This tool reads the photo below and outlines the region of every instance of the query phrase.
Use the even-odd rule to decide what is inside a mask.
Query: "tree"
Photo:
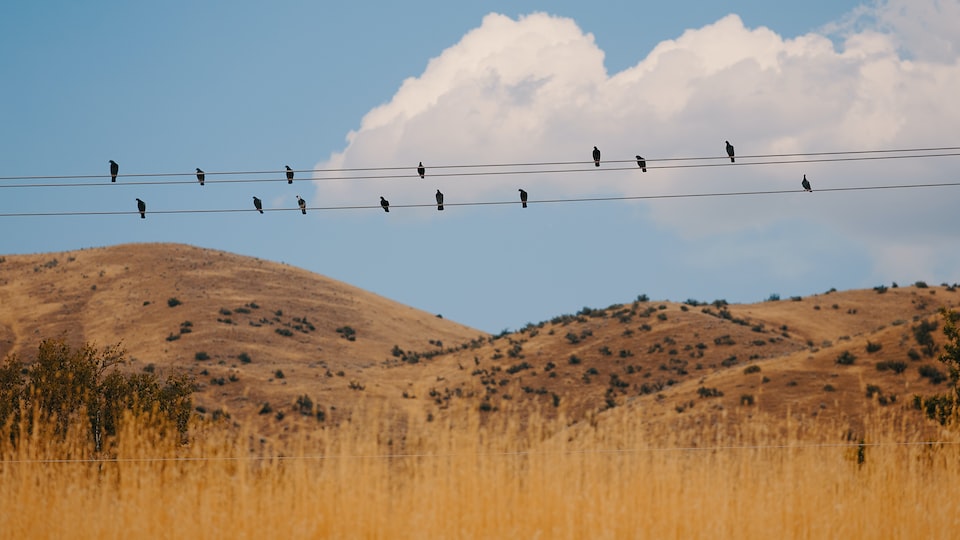
[[[193,380],[187,375],[170,376],[163,384],[153,373],[124,374],[117,367],[125,363],[125,352],[118,344],[98,350],[88,343],[73,349],[61,339],[41,341],[34,363],[25,366],[17,357],[9,355],[0,369],[0,428],[9,429],[9,440],[14,443],[22,429],[32,434],[40,423],[58,437],[66,437],[68,430],[84,422],[95,449],[99,451],[104,447],[105,438],[115,436],[124,415],[128,413],[161,430],[166,425],[172,425],[181,437],[185,436],[192,407]]]
[[[960,312],[941,307],[940,313],[944,321],[943,331],[947,339],[939,360],[948,366],[950,379],[956,395],[956,401],[960,403]]]

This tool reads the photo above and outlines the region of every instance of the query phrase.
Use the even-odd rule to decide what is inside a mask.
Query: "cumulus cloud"
[[[802,173],[813,181],[815,193],[791,196],[707,198],[674,203],[647,202],[651,219],[682,236],[701,238],[809,221],[874,250],[878,273],[900,253],[912,252],[925,268],[960,262],[960,255],[942,254],[943,241],[956,245],[956,188],[818,194],[817,188],[906,184],[952,181],[955,158],[683,169],[658,168],[658,157],[724,156],[724,139],[733,142],[741,155],[952,146],[960,119],[960,101],[954,98],[960,83],[960,6],[957,2],[890,0],[858,11],[819,32],[787,39],[766,28],[749,28],[734,14],[659,44],[632,67],[610,75],[604,67],[604,52],[571,19],[537,13],[515,19],[492,13],[454,45],[430,61],[423,73],[405,81],[390,101],[370,111],[347,137],[347,147],[317,165],[318,169],[410,165],[409,179],[356,182],[318,181],[319,197],[371,205],[370,184],[389,194],[394,203],[429,202],[433,187],[445,190],[449,200],[510,200],[522,182],[533,198],[593,195],[645,195],[798,188]],[[428,177],[429,190],[412,172],[419,161],[432,165],[588,161],[594,144],[611,160],[630,160],[637,152],[648,158],[650,173],[597,171],[589,164],[576,174]]]

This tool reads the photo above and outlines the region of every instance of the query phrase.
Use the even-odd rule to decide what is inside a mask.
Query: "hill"
[[[17,353],[28,361],[40,338],[64,336],[69,342],[122,343],[132,358],[126,369],[152,370],[161,374],[183,369],[197,377],[197,409],[204,417],[228,417],[263,434],[275,434],[306,422],[339,423],[359,407],[405,412],[431,420],[468,406],[490,415],[537,412],[571,421],[616,422],[620,415],[641,415],[652,423],[720,422],[731,412],[803,418],[825,416],[853,423],[875,409],[912,409],[912,396],[942,392],[944,370],[934,358],[942,341],[937,310],[959,304],[955,286],[928,287],[924,284],[837,292],[750,304],[651,301],[643,297],[629,303],[565,315],[494,337],[304,270],[247,257],[176,244],[137,244],[53,254],[4,257],[0,267],[0,354]]]
[[[394,346],[422,351],[444,342],[462,342],[485,335],[481,332],[302,269],[248,257],[178,244],[133,244],[60,253],[0,257],[0,356],[16,354],[29,362],[41,338],[63,338],[73,345],[89,342],[102,346],[121,342],[131,358],[125,369],[150,370],[162,375],[181,369],[194,374],[200,384],[196,399],[200,411],[225,413],[239,420],[258,416],[265,403],[282,410],[302,395],[323,396],[325,405],[336,407],[342,396],[350,397],[349,383],[366,369],[389,357]]]

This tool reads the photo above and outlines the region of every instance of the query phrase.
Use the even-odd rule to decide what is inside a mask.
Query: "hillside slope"
[[[348,392],[348,379],[389,357],[394,346],[421,351],[434,346],[430,342],[460,342],[484,336],[481,332],[316,274],[282,264],[212,250],[176,244],[133,244],[60,253],[5,256],[0,264],[0,357],[13,353],[29,361],[41,338],[63,338],[73,345],[89,342],[102,346],[120,342],[133,360],[127,369],[146,369],[165,374],[178,369],[196,374],[200,387],[196,402],[205,410],[220,409],[240,418],[257,413],[264,403],[286,404],[300,394],[322,395],[332,388]]]

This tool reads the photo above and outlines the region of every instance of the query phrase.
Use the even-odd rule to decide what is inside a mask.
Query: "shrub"
[[[826,392],[833,392],[835,391],[835,387],[834,387],[830,384],[826,384],[825,386],[824,384],[823,390]]]
[[[918,288],[928,288],[928,286],[926,282],[924,281],[919,281],[915,282],[915,287]]]
[[[885,371],[890,370],[897,374],[901,374],[905,371],[907,367],[907,363],[902,361],[881,361],[876,364],[876,369],[879,371]]]
[[[667,314],[665,313],[659,313],[657,316],[658,320],[662,321],[666,321],[668,318]]]
[[[947,380],[947,377],[938,369],[934,366],[925,364],[918,367],[918,371],[921,377],[927,378],[931,384],[939,384]]]
[[[740,404],[746,406],[752,406],[755,402],[755,397],[751,394],[743,394],[740,398]]]
[[[182,302],[178,299],[174,297],[170,297],[167,301],[168,306],[172,308],[182,304]]]
[[[286,377],[285,376],[282,370],[278,369],[274,372],[274,374],[275,378],[279,379],[283,379]]]
[[[768,302],[779,301],[780,299],[780,295],[776,293],[772,293],[767,299]]]
[[[571,332],[568,332],[565,337],[569,342],[571,344],[575,344],[579,342],[580,338],[575,334]]]
[[[569,358],[569,364],[574,365],[578,365],[582,363],[581,359],[575,355],[571,355]]]
[[[200,361],[210,360],[210,357],[206,352],[202,351],[195,353],[195,360]]]
[[[932,333],[937,329],[938,325],[936,322],[924,320],[912,328],[913,333],[917,344],[921,346],[923,354],[929,357],[933,357],[937,349]]]
[[[716,388],[707,388],[701,386],[698,390],[698,395],[702,398],[721,397],[724,395],[723,392]]]
[[[867,354],[868,353],[873,353],[878,351],[882,349],[882,344],[878,343],[873,343],[868,340],[866,347]]]
[[[756,365],[752,365],[747,367],[744,369],[744,374],[746,374],[759,373],[761,370],[760,366]]]
[[[356,341],[356,331],[349,326],[342,326],[344,327],[337,328],[336,331],[341,337],[350,341]]]
[[[192,409],[193,379],[185,375],[174,375],[161,382],[151,370],[126,374],[115,368],[126,362],[124,350],[117,345],[98,350],[88,344],[73,349],[62,340],[42,340],[34,363],[25,366],[12,354],[0,366],[0,436],[16,445],[22,436],[34,433],[38,422],[48,423],[57,435],[64,436],[78,424],[77,420],[86,415],[88,441],[92,450],[99,451],[117,431],[122,418],[128,415],[153,420],[148,425],[155,426],[161,436],[167,433],[185,434]]]
[[[849,351],[845,351],[836,358],[835,363],[841,365],[853,365],[857,357]]]
[[[248,353],[244,352],[243,352],[238,355],[238,359],[242,362],[240,363],[248,364],[252,362],[251,358]]]
[[[290,329],[286,328],[276,328],[275,331],[278,334],[285,337],[290,337],[294,334],[293,333]]]

